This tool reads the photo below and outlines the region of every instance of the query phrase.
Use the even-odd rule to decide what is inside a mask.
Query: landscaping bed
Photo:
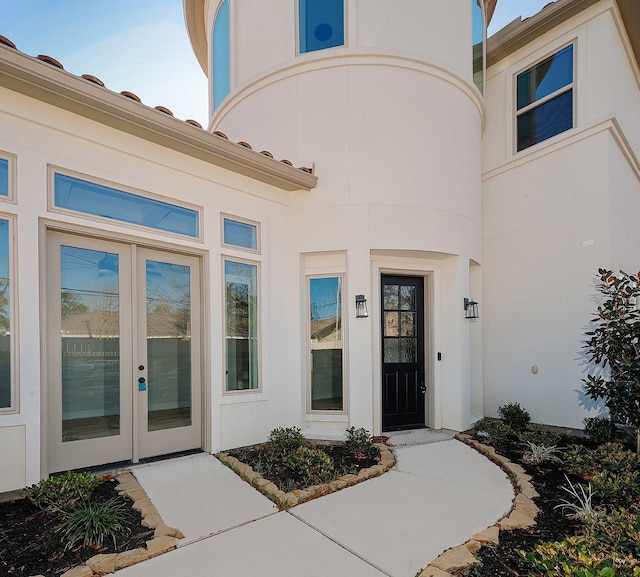
[[[142,526],[140,513],[132,508],[133,502],[116,491],[117,480],[107,477],[103,479],[86,474],[71,473],[51,478],[35,486],[35,490],[25,490],[24,496],[15,500],[0,502],[0,574],[10,576],[58,576],[100,553],[117,553],[145,546],[146,541],[152,539],[155,530]],[[85,544],[85,535],[93,538],[93,543]],[[88,520],[88,525],[82,525],[83,519]]]
[[[493,447],[498,454],[523,467],[540,496],[534,500],[540,511],[535,518],[535,527],[500,531],[499,545],[484,545],[475,555],[478,564],[459,570],[455,575],[470,577],[556,576],[561,577],[638,577],[640,573],[640,459],[634,450],[633,439],[617,438],[615,443],[565,435],[542,427],[527,425],[514,429],[499,420],[482,419],[470,433],[477,441]]]

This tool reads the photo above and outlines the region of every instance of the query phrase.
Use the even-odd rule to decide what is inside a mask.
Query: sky
[[[118,92],[125,90],[135,92],[147,106],[161,105],[170,109],[180,120],[195,119],[206,127],[208,123],[208,98],[207,81],[192,51],[185,27],[182,0],[60,0],[0,0],[0,34],[12,40],[20,51],[31,56],[42,54],[51,56],[63,64],[65,70],[77,75],[91,74],[101,79],[108,89]],[[526,17],[538,13],[550,0],[499,0],[489,31],[489,36],[519,16]],[[424,0],[446,2],[451,0]]]

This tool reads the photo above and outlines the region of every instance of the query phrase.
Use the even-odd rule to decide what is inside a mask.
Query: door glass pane
[[[67,246],[61,246],[61,295],[62,425],[62,442],[118,435],[120,431],[120,347],[118,254]]]
[[[417,362],[416,339],[410,338],[399,338],[400,344],[400,362],[405,363],[413,363]]]
[[[384,311],[384,337],[395,337],[399,336],[399,312]]]
[[[400,357],[399,350],[399,339],[393,338],[384,338],[384,363],[395,363],[399,362]]]
[[[416,302],[415,298],[416,288],[413,286],[400,286],[400,310],[416,310]]]
[[[399,307],[399,299],[398,295],[399,291],[399,285],[385,285],[383,292],[384,310],[397,310]]]
[[[342,334],[342,277],[320,277],[309,279],[311,374],[311,409],[325,411],[342,411],[344,407],[343,390],[343,357]]]
[[[232,391],[258,389],[258,355],[257,266],[238,262],[225,261],[225,339],[226,357],[227,391]]]
[[[148,430],[152,431],[190,426],[192,418],[191,378],[191,282],[189,266],[146,260],[147,356]]]
[[[401,315],[401,328],[400,332],[401,336],[412,337],[416,335],[415,331],[416,325],[415,321],[416,319],[416,314],[412,312],[402,312]]]

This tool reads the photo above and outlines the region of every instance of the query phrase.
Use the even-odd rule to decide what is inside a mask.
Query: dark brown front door
[[[424,279],[420,277],[391,276],[383,275],[382,280],[382,354],[383,358],[382,373],[382,431],[425,427],[425,395],[424,336]]]

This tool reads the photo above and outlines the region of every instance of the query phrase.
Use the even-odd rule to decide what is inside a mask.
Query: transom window
[[[343,280],[341,276],[309,277],[309,342],[310,364],[310,411],[344,411],[343,359],[343,325],[342,300]]]
[[[10,273],[10,223],[8,219],[0,218],[0,411],[14,408],[12,369],[12,347],[11,306]]]
[[[198,211],[108,187],[65,175],[56,173],[54,177],[54,203],[56,207],[141,226],[195,238],[199,238],[199,215]]]
[[[258,343],[258,265],[228,260],[224,261],[225,291],[225,348],[226,370],[226,391],[229,392],[259,389],[259,383],[258,360],[259,356]]]
[[[229,0],[224,0],[221,4],[215,19],[212,42],[213,50],[212,58],[213,66],[212,74],[213,80],[213,110],[217,109],[220,104],[228,94],[230,90],[230,33]]]
[[[304,53],[344,45],[344,0],[299,0],[299,52]]]
[[[229,246],[255,251],[259,251],[258,225],[244,221],[241,221],[226,217],[223,217],[223,244]]]
[[[569,45],[517,76],[517,150],[520,151],[573,128],[574,123],[573,100],[574,74],[574,54],[573,45]]]

